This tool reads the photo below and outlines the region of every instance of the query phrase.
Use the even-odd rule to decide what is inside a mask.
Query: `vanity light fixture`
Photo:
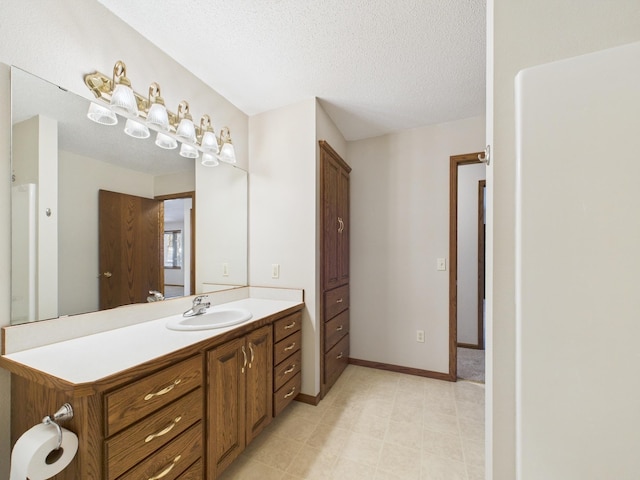
[[[202,154],[201,163],[206,166],[218,166],[220,161],[236,163],[235,154],[228,126],[222,129],[218,138],[215,133],[209,115],[203,115],[199,127],[194,124],[189,108],[189,104],[185,101],[180,102],[177,114],[166,109],[164,100],[161,95],[160,86],[155,82],[150,85],[148,96],[143,96],[133,90],[130,81],[126,75],[126,65],[121,60],[114,65],[113,75],[110,77],[100,72],[95,72],[84,77],[85,83],[97,98],[98,102],[92,102],[87,115],[92,121],[105,125],[114,125],[118,123],[117,113],[126,119],[125,133],[136,138],[148,138],[151,134],[150,129],[156,132],[155,144],[164,149],[174,149],[181,143],[179,154],[184,157],[196,159]]]

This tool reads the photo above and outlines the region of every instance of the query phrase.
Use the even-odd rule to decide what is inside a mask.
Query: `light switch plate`
[[[272,279],[278,279],[280,274],[280,265],[278,264],[272,264]]]
[[[438,258],[437,261],[437,270],[440,271],[446,271],[446,258]]]

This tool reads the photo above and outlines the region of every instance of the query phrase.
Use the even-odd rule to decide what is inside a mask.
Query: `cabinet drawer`
[[[334,346],[347,334],[349,333],[349,310],[346,310],[336,316],[325,324],[324,331],[324,344],[325,352],[329,351]]]
[[[201,419],[203,410],[203,398],[201,389],[198,389],[121,432],[105,442],[105,458],[107,465],[107,480],[115,479],[137,463],[167,443]]]
[[[302,332],[298,331],[282,340],[274,345],[274,359],[273,364],[277,365],[291,355],[297,351],[301,349],[301,344]]]
[[[345,310],[349,307],[349,284],[326,292],[325,293],[324,316],[325,321],[329,320],[339,313]]]
[[[274,342],[277,342],[294,333],[301,329],[302,314],[301,312],[297,312],[293,314],[275,322],[274,323]]]
[[[274,417],[278,415],[300,392],[301,384],[301,373],[298,373],[283,386],[274,395],[273,403],[274,413]]]
[[[203,362],[201,356],[196,356],[167,368],[108,394],[105,397],[106,425],[106,436],[110,436],[192,390],[202,385],[203,369]]]
[[[201,459],[194,463],[191,467],[179,476],[177,480],[201,480],[204,478],[203,471],[203,463]]]
[[[301,359],[302,353],[300,349],[298,351],[286,359],[274,368],[273,380],[274,386],[274,392],[281,388],[284,384],[299,372],[301,371]]]
[[[329,387],[334,383],[348,364],[349,352],[349,336],[348,334],[339,341],[336,345],[325,354],[325,382]]]
[[[117,480],[149,480],[153,479],[174,480],[177,478],[195,462],[202,457],[203,449],[203,439],[201,423],[198,423],[151,456],[138,464]]]

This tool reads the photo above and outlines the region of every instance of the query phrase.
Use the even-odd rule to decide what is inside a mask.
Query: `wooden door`
[[[253,332],[247,336],[247,344],[249,359],[246,380],[246,440],[247,446],[272,420],[272,406],[273,398],[271,385],[273,358],[272,327],[266,326]]]
[[[349,284],[349,233],[350,229],[349,214],[349,172],[340,167],[338,180],[337,199],[337,210],[339,227],[337,233],[337,286]]]
[[[208,474],[207,478],[214,479],[238,457],[245,447],[245,417],[246,373],[248,365],[248,353],[245,346],[245,337],[224,344],[208,353],[209,380],[208,391]]]
[[[163,233],[164,225],[163,202],[147,198],[100,190],[99,195],[99,240],[100,310],[129,304],[145,302],[150,290],[163,291]]]
[[[324,281],[323,286],[325,290],[331,289],[338,285],[338,260],[337,256],[338,248],[338,231],[340,227],[338,219],[338,187],[340,176],[340,165],[321,149],[322,153],[323,174],[322,181],[323,223]]]

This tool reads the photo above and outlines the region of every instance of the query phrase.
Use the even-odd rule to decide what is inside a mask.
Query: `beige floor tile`
[[[421,480],[467,480],[467,475],[465,465],[464,463],[445,459],[433,455],[425,454],[422,458],[422,467]]]
[[[393,421],[422,424],[425,410],[425,401],[424,397],[419,398],[411,397],[403,397],[397,396],[393,408],[390,419]]]
[[[350,460],[358,463],[375,467],[378,462],[382,446],[382,439],[377,439],[360,433],[352,432],[345,443],[339,457]]]
[[[263,444],[252,452],[251,458],[259,461],[265,464],[283,471],[285,471],[293,459],[303,446],[302,442],[295,441],[271,435],[268,441]]]
[[[467,470],[468,480],[485,480],[485,471],[483,467],[477,467],[467,466]]]
[[[479,422],[474,421],[468,418],[459,419],[460,428],[460,432],[463,439],[467,439],[472,440],[478,442],[484,442],[485,436],[485,431],[484,424]]]
[[[338,457],[335,455],[327,453],[315,448],[305,445],[301,449],[287,468],[287,473],[293,475],[298,478],[302,478],[308,480],[323,480],[331,478],[332,473]]]
[[[464,401],[484,405],[485,401],[485,389],[484,385],[478,384],[471,382],[459,381],[454,384],[453,389],[457,401]]]
[[[485,463],[485,457],[484,442],[479,442],[467,439],[463,439],[462,444],[463,446],[464,458],[467,465],[477,467],[484,467]]]
[[[220,478],[220,480],[281,480],[286,473],[256,460],[249,459],[243,462],[239,462],[238,459],[226,470]]]
[[[385,442],[406,447],[422,450],[423,440],[423,429],[422,424],[414,422],[402,422],[390,421],[384,438]]]
[[[296,441],[305,442],[317,427],[317,424],[309,421],[304,417],[295,415],[286,415],[282,414],[282,418],[278,417],[274,420],[269,428],[269,432],[280,437]]]
[[[384,438],[390,419],[369,414],[361,413],[357,419],[351,427],[351,431],[354,432],[359,433],[380,439]]]
[[[423,451],[427,453],[439,456],[446,459],[462,462],[464,461],[461,439],[459,435],[450,435],[432,431],[425,429],[423,437]]]
[[[397,475],[405,480],[419,480],[421,473],[421,453],[419,449],[409,448],[402,446],[389,443],[385,443],[382,448],[378,465],[378,471],[383,471],[395,475]]]
[[[329,408],[330,404],[323,401],[316,406],[294,401],[287,408],[281,415],[294,415],[302,418],[311,423],[318,424],[324,413]],[[277,421],[280,417],[276,417]]]
[[[456,403],[452,395],[451,396],[447,395],[440,396],[434,395],[426,395],[424,404],[425,410],[425,414],[431,413],[435,413],[449,415],[457,415]]]
[[[370,480],[374,477],[376,469],[373,466],[361,464],[351,460],[343,458],[339,458],[337,461],[331,478],[334,480]]]
[[[456,401],[456,408],[459,418],[468,419],[472,419],[484,423],[484,405],[472,402],[462,401]]]
[[[424,424],[424,428],[433,431],[455,435],[459,435],[460,433],[457,416],[453,415],[447,415],[439,413],[435,413],[430,411],[425,411]]]
[[[329,407],[321,419],[319,424],[327,425],[331,425],[347,429],[350,429],[357,420],[363,410],[362,406],[349,404],[342,406],[335,404]]]
[[[339,455],[350,434],[350,430],[328,425],[318,425],[306,441],[306,444],[328,454]]]
[[[391,417],[393,411],[394,405],[394,400],[378,398],[371,398],[366,401],[363,408],[362,413],[370,415],[381,416],[379,417],[387,418]]]
[[[375,473],[374,480],[405,480],[405,477],[379,469],[377,469]]]

